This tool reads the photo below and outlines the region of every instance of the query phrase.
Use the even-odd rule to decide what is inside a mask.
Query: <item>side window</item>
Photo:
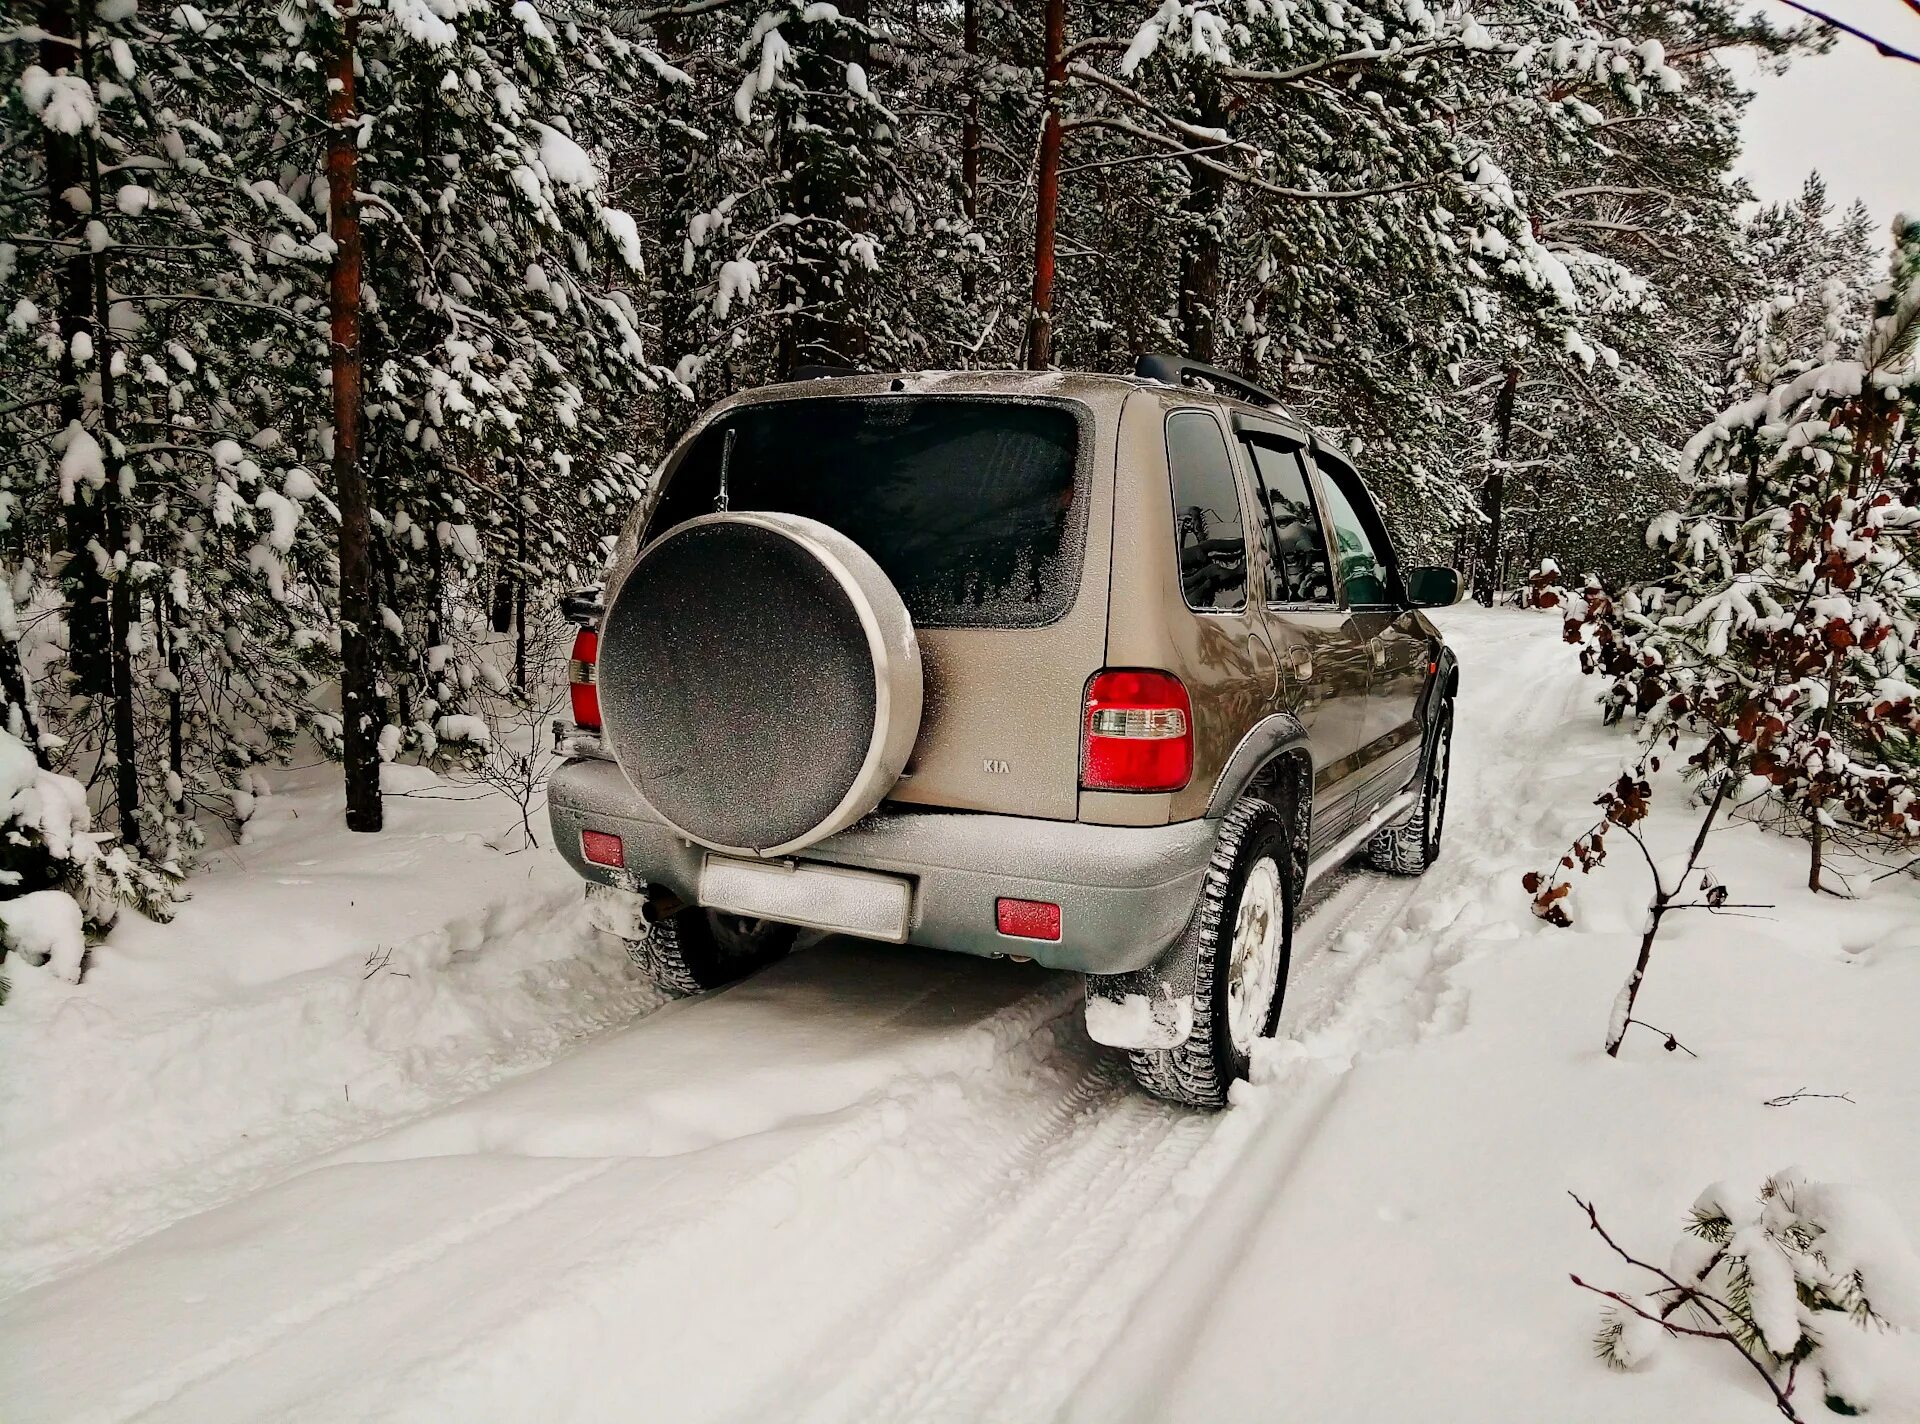
[[[1247,447],[1260,481],[1259,501],[1265,506],[1265,533],[1272,582],[1267,596],[1274,603],[1332,603],[1334,599],[1325,536],[1300,452],[1251,441]]]
[[[1165,426],[1182,586],[1188,606],[1197,610],[1222,611],[1243,608],[1246,602],[1247,570],[1245,532],[1236,479],[1221,428],[1211,416],[1197,411],[1172,413]]]
[[[1349,607],[1379,607],[1390,603],[1387,579],[1389,570],[1372,532],[1373,521],[1362,516],[1340,479],[1330,471],[1322,484],[1327,492],[1335,537],[1337,567]]]

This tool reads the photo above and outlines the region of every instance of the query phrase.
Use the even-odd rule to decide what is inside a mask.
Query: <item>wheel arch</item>
[[[1304,777],[1305,802],[1311,803],[1312,755],[1307,730],[1290,712],[1265,716],[1245,733],[1216,779],[1205,814],[1214,820],[1225,815],[1242,796],[1261,794]]]

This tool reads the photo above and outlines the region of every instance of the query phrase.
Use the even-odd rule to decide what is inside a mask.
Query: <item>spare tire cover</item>
[[[691,841],[731,854],[785,855],[845,827],[874,807],[899,778],[919,730],[923,671],[912,623],[896,590],[868,553],[831,527],[793,514],[743,511],[702,516],[675,527],[645,547],[621,584],[603,623],[598,672],[605,735],[625,774],[661,817]]]

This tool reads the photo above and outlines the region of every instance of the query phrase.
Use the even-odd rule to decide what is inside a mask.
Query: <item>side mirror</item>
[[[1458,601],[1461,591],[1461,581],[1458,572],[1451,568],[1439,566],[1417,566],[1407,570],[1404,581],[1410,604],[1415,607],[1440,607],[1450,605]]]

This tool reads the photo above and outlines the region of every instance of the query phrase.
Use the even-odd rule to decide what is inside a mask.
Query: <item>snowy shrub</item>
[[[1688,1224],[1665,1269],[1637,1260],[1614,1242],[1584,1201],[1590,1225],[1622,1259],[1661,1282],[1642,1293],[1600,1289],[1575,1276],[1574,1283],[1612,1299],[1594,1342],[1600,1358],[1620,1369],[1640,1369],[1667,1339],[1700,1338],[1721,1341],[1738,1348],[1769,1385],[1783,1414],[1794,1419],[1796,1386],[1811,1380],[1829,1409],[1842,1414],[1864,1414],[1873,1402],[1875,1386],[1870,1330],[1920,1330],[1920,1264],[1893,1214],[1878,1197],[1861,1187],[1812,1181],[1796,1168],[1769,1177],[1755,1200],[1745,1201],[1724,1183],[1710,1187],[1694,1201]]]
[[[173,901],[173,878],[166,870],[152,867],[93,831],[84,788],[74,779],[42,768],[32,751],[13,733],[0,728],[0,960],[10,954],[74,983],[81,977],[87,932],[102,932],[112,924],[122,904],[131,904],[155,918],[169,918]]]
[[[1794,307],[1770,304],[1744,369],[1754,392],[1730,406],[1687,447],[1694,493],[1686,507],[1655,519],[1646,537],[1667,561],[1661,578],[1615,591],[1590,578],[1579,592],[1537,580],[1532,600],[1565,610],[1567,640],[1579,646],[1582,669],[1608,679],[1609,716],[1631,712],[1647,745],[1686,746],[1690,764],[1702,773],[1759,778],[1810,845],[1809,888],[1822,891],[1825,850],[1833,840],[1909,843],[1920,836],[1920,782],[1913,776],[1920,725],[1920,474],[1915,445],[1920,428],[1920,219],[1897,223],[1891,272],[1865,311],[1831,310],[1821,348],[1782,362],[1775,337]],[[1819,298],[1832,304],[1847,295],[1829,286]]]
[[[142,7],[77,0],[42,7],[50,35],[79,36],[86,51],[53,73],[72,40],[0,45],[0,140],[20,192],[0,254],[0,361],[9,389],[0,407],[0,571],[22,608],[31,590],[51,654],[26,669],[0,658],[9,703],[38,709],[32,740],[54,769],[82,776],[129,856],[185,864],[216,817],[238,834],[262,788],[259,769],[285,759],[305,736],[338,751],[343,498],[335,472],[328,300],[335,257],[328,185],[311,126],[328,99],[327,62],[344,39],[333,6],[305,1],[239,8],[171,26]],[[447,720],[476,746],[469,695],[478,671],[461,656],[429,657],[501,585],[521,608],[580,582],[640,491],[643,464],[629,437],[634,400],[661,382],[640,329],[638,223],[609,196],[610,134],[654,71],[652,50],[585,23],[530,23],[507,6],[367,3],[356,27],[364,398],[358,440],[371,504],[373,616],[355,627],[375,642],[381,723],[420,753]]]

